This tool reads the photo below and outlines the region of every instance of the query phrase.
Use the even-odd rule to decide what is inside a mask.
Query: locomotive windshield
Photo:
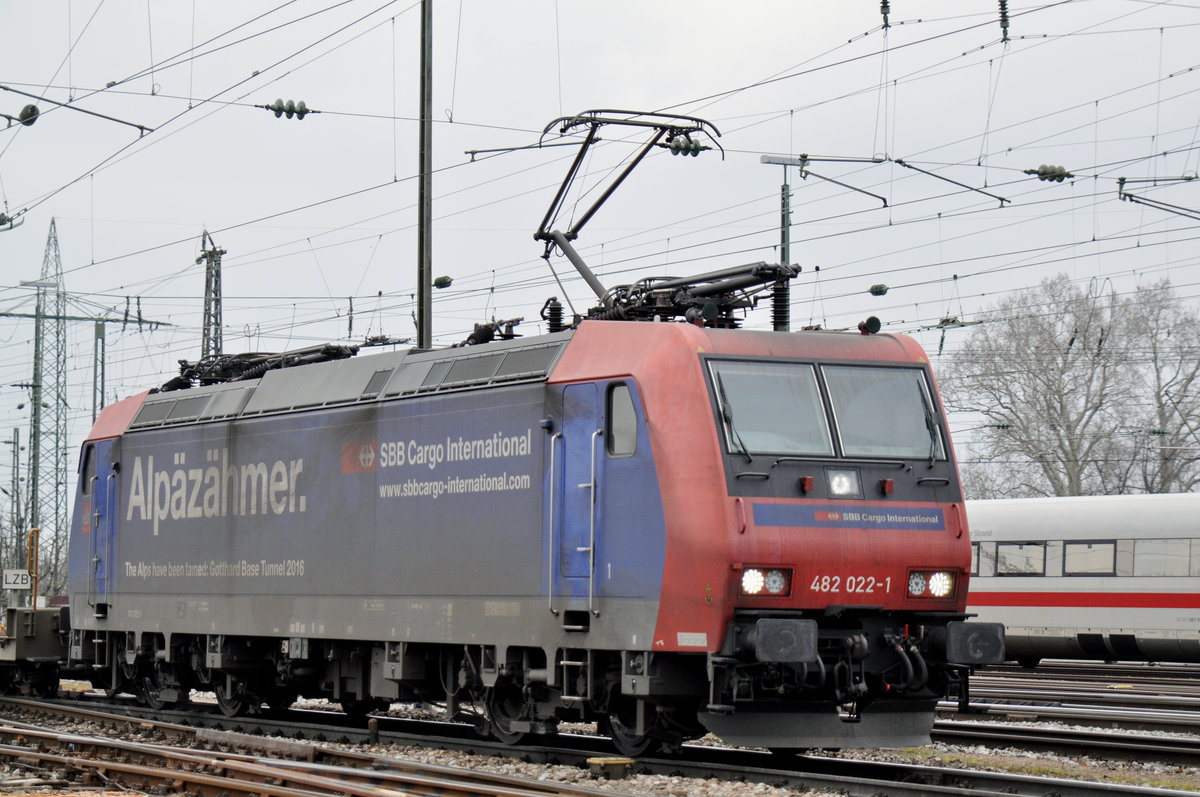
[[[845,365],[815,367],[804,363],[709,361],[727,450],[733,453],[797,456],[825,456],[945,459],[945,451],[924,374],[919,368]],[[823,380],[829,400],[828,410],[822,398],[820,384]]]
[[[823,366],[822,370],[828,387],[843,454],[849,457],[876,457],[944,459],[945,455],[923,372],[919,369],[852,366]]]
[[[749,453],[833,456],[833,446],[813,366],[798,363],[720,361],[711,363],[729,451]]]

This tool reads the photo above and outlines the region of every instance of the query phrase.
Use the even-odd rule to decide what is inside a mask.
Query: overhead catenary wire
[[[383,9],[395,4],[399,0],[386,0],[383,4],[346,24],[322,36],[249,76],[233,83],[207,98],[197,106],[188,108],[175,114],[158,125],[158,129],[169,126],[179,119],[191,113],[202,105],[276,68],[310,49],[374,15]],[[123,146],[94,165],[83,174],[32,200],[24,203],[19,213],[24,214],[38,207],[67,188],[77,183],[89,174],[97,172],[139,143],[140,139]],[[161,140],[169,134],[153,137],[153,144]],[[408,8],[415,7],[415,3]]]
[[[253,223],[251,222],[246,222],[249,223]],[[261,220],[257,220],[255,221],[259,221]]]
[[[672,232],[672,240],[673,238],[671,249],[673,253],[672,256],[672,260],[676,260],[680,251],[679,248],[680,242],[684,237],[677,232]],[[604,240],[595,242],[595,246],[601,246],[614,239],[605,236]],[[830,265],[826,267],[830,269],[825,276],[834,275],[836,271],[835,265]],[[762,224],[762,231],[761,235],[765,236],[768,234],[769,230],[768,224]],[[680,266],[680,268],[685,268],[686,264],[688,260],[680,258],[677,262]],[[614,259],[620,259],[616,256],[616,252],[612,246],[608,246],[607,251],[614,254]],[[523,260],[521,261],[523,262],[511,264],[515,266],[521,266],[522,269],[529,264]],[[947,222],[953,222],[953,216],[947,216]],[[614,263],[613,268],[620,268],[620,263]],[[723,237],[716,235],[711,236],[714,240]],[[1098,192],[1093,192],[1099,197],[1104,191],[1100,191]],[[1090,206],[1095,206],[1093,205],[1085,205],[1085,210]],[[372,238],[378,235],[378,233],[373,233]],[[313,238],[311,242],[316,242],[317,238]],[[863,229],[869,230],[869,227],[864,227]],[[634,263],[634,260],[630,260],[630,264]],[[953,239],[948,236],[948,241]],[[504,274],[503,270],[499,273]],[[485,203],[477,203],[481,205]],[[912,222],[916,224],[920,222]],[[500,268],[504,268],[503,264]],[[953,197],[953,194],[949,195]],[[719,212],[718,210],[713,212]],[[1063,212],[1069,212],[1068,210]],[[882,257],[881,255],[876,257]]]

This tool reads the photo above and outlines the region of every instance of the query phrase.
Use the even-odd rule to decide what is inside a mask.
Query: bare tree
[[[1195,317],[1182,310],[1166,282],[1142,289],[1125,299],[1096,290],[1083,291],[1062,275],[1044,281],[1038,288],[1014,293],[987,312],[964,345],[938,373],[949,408],[977,414],[983,419],[975,439],[964,450],[964,484],[971,497],[1183,491],[1196,487],[1200,476],[1200,378]]]
[[[1200,329],[1196,315],[1185,311],[1173,298],[1168,283],[1163,282],[1139,291],[1131,308],[1131,327],[1143,346],[1134,364],[1139,396],[1144,402],[1133,408],[1134,427],[1140,431],[1141,455],[1136,473],[1137,487],[1148,493],[1186,491],[1200,487]]]

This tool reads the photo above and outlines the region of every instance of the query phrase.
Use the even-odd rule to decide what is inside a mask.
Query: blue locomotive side
[[[127,432],[118,439],[95,441],[85,453],[100,471],[81,479],[76,541],[71,550],[70,592],[123,614],[126,596],[205,597],[204,602],[182,601],[170,615],[197,630],[215,615],[228,615],[227,633],[270,633],[279,628],[312,630],[311,606],[298,617],[296,598],[436,597],[457,600],[510,597],[548,603],[599,597],[658,600],[664,548],[662,512],[644,421],[627,452],[609,455],[603,435],[604,382],[551,387],[541,384]],[[224,610],[212,600],[222,595],[271,597],[251,614]],[[547,401],[563,407],[557,429],[548,430]],[[141,618],[152,614],[140,605],[132,610]],[[603,578],[588,578],[600,561]],[[491,607],[517,615],[528,610]],[[621,381],[634,400],[637,388]]]
[[[468,397],[444,397],[130,433],[121,442],[120,490],[118,494],[113,591],[119,594],[436,595],[449,593],[447,579],[455,576],[453,593],[467,595],[536,593],[541,577],[540,561],[520,553],[541,545],[544,434],[539,428],[541,390],[520,388],[489,398],[486,410]]]
[[[564,334],[555,346],[500,345],[486,358],[518,358],[513,384],[477,384],[462,376],[464,362],[483,374],[471,352],[402,353],[272,372],[252,382],[138,396],[106,411],[84,445],[70,551],[71,633],[68,667],[109,691],[131,691],[152,705],[185,701],[191,688],[214,690],[223,711],[237,713],[261,704],[285,705],[298,695],[329,697],[353,712],[404,697],[447,701],[447,716],[454,716],[458,691],[444,686],[468,677],[472,699],[484,700],[502,727],[550,728],[556,720],[550,702],[527,717],[506,717],[514,686],[507,672],[541,672],[547,687],[571,693],[573,668],[592,650],[646,649],[651,643],[663,586],[666,527],[647,415],[636,380],[630,375],[552,384],[547,379],[553,357],[571,338]],[[540,372],[528,366],[537,353]]]

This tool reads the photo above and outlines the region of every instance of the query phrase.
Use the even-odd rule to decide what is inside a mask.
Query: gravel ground
[[[1060,756],[1016,750],[992,750],[986,748],[936,744],[918,748],[830,753],[842,758],[953,767],[1085,780],[1108,781],[1162,788],[1200,791],[1200,769],[1155,763],[1110,761],[1084,756]],[[385,746],[365,748],[371,753],[436,764],[517,775],[522,777],[553,780],[629,794],[657,797],[661,795],[733,797],[828,794],[824,792],[801,792],[754,783],[737,783],[653,775],[634,775],[621,780],[607,780],[575,767],[533,764],[511,759],[478,756],[416,747]]]
[[[923,747],[887,750],[863,750],[823,753],[841,758],[964,768],[1073,779],[1105,781],[1200,792],[1200,769],[1152,762],[1111,761],[1089,756],[1067,756],[1013,749],[994,749],[978,746],[932,744]],[[529,764],[521,761],[412,747],[369,747],[370,752],[391,757],[554,780],[637,795],[660,795],[738,797],[828,794],[824,792],[801,792],[754,783],[739,783],[650,775],[634,775],[621,780],[607,780],[575,767]],[[391,713],[397,716],[437,716],[436,712],[418,710],[403,704],[395,704]],[[562,725],[564,732],[595,733],[595,727]],[[720,745],[720,740],[710,735],[696,743]],[[1026,722],[1021,724],[1056,728],[1055,723]],[[320,701],[306,707],[321,708]]]
[[[1200,792],[1200,769],[1149,762],[1108,761],[1088,756],[1064,756],[1015,750],[995,750],[982,747],[935,744],[917,748],[829,753],[838,757],[1022,773],[1032,775],[1117,782]],[[346,747],[385,756],[478,771],[488,771],[649,797],[769,797],[828,794],[824,792],[802,792],[760,784],[636,774],[623,779],[606,779],[574,766],[534,764],[511,758],[482,756],[410,746],[351,746]],[[0,794],[65,794],[61,786],[31,783],[28,774],[0,765]],[[432,711],[396,704],[390,714],[433,716]],[[72,726],[68,730],[80,734],[103,735],[115,733],[105,728]],[[305,702],[305,707],[336,709],[336,705],[319,701]],[[72,791],[73,797],[96,797],[100,793]],[[707,736],[703,743],[720,744],[715,738]],[[204,700],[205,696],[197,693],[193,699]],[[580,726],[580,730],[595,731],[588,726]]]

